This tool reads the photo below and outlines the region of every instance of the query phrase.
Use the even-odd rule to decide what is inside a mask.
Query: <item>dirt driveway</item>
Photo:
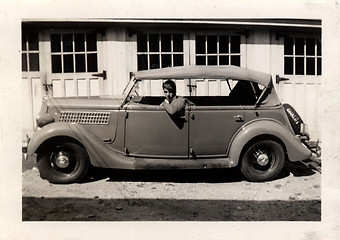
[[[320,160],[310,160],[304,163],[287,163],[284,170],[277,180],[261,183],[251,183],[244,180],[237,169],[169,171],[144,171],[100,170],[96,172],[96,177],[84,183],[79,184],[61,185],[51,184],[40,178],[39,173],[32,159],[27,162],[23,162],[23,184],[22,188],[23,202],[22,221],[321,221]]]

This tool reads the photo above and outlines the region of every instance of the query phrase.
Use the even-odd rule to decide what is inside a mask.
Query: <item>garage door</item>
[[[57,97],[72,97],[95,96],[99,96],[103,91],[103,81],[106,77],[106,73],[102,67],[102,47],[101,34],[90,32],[64,32],[56,33],[54,32],[49,35],[50,41],[50,47],[46,48],[49,64],[46,66],[50,66],[47,72],[47,79],[51,87],[52,96]]]

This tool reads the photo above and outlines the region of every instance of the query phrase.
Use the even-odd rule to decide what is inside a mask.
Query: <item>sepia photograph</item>
[[[1,113],[1,160],[5,164],[1,178],[1,223],[0,239],[90,239],[95,236],[105,239],[191,239],[224,239],[228,236],[234,239],[339,239],[339,140],[340,86],[339,81],[340,47],[339,4],[338,0],[258,1],[157,1],[57,1],[5,1],[0,16]]]

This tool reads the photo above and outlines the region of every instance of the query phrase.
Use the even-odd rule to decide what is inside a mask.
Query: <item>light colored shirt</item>
[[[175,115],[184,116],[185,112],[185,110],[186,102],[184,98],[177,96],[175,96],[173,100],[169,103],[166,101],[165,101],[161,104],[170,115]]]

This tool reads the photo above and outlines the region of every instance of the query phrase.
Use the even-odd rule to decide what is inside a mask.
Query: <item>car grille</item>
[[[107,124],[109,123],[109,119],[110,113],[108,112],[76,112],[66,111],[62,111],[59,118],[59,122],[66,122],[82,124]]]

